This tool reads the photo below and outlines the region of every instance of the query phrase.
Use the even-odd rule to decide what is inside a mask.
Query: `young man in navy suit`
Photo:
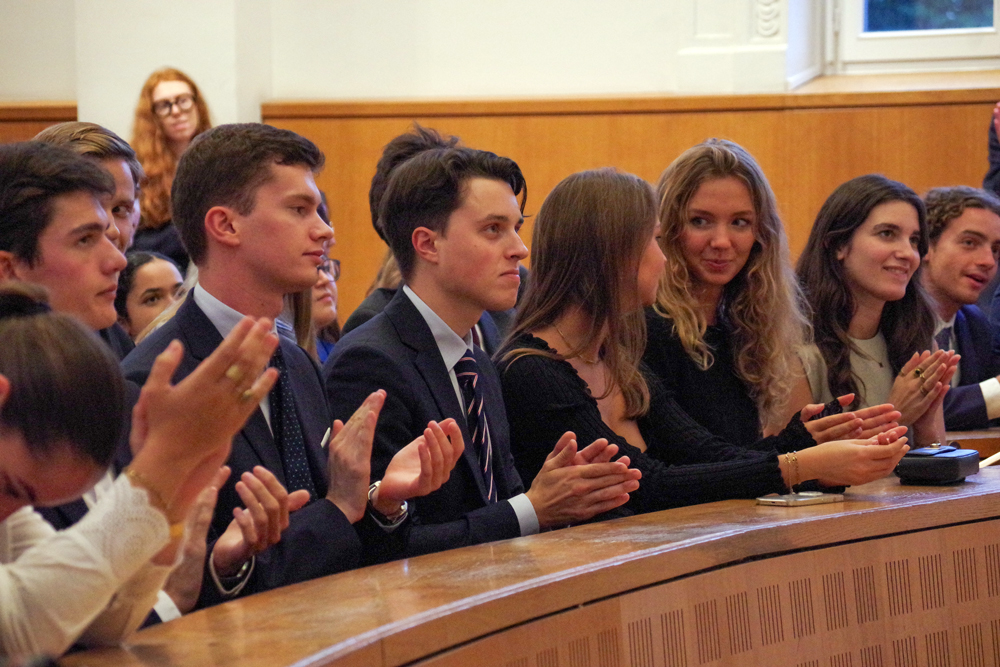
[[[956,350],[962,358],[944,402],[946,430],[965,430],[985,428],[1000,415],[1000,356],[995,353],[991,328],[987,316],[975,305],[982,291],[995,275],[1000,254],[1000,200],[987,191],[964,186],[931,189],[925,198],[931,247],[923,261],[922,284],[933,298],[938,324],[935,337],[939,348]]]
[[[374,389],[343,427],[331,421],[317,366],[302,349],[283,337],[271,362],[281,373],[275,388],[235,438],[229,461],[234,475],[220,488],[213,524],[215,535],[234,534],[230,519],[246,502],[248,511],[281,514],[280,527],[255,548],[237,559],[230,549],[221,560],[217,548],[210,548],[208,580],[202,588],[201,605],[211,604],[240,594],[265,590],[357,567],[362,561],[362,545],[354,526],[363,520],[367,507],[391,518],[388,530],[406,522],[406,499],[436,489],[462,451],[461,435],[453,422],[430,425],[383,472],[381,489],[369,489],[370,447],[376,419],[385,394]],[[176,338],[183,342],[186,352],[175,379],[185,376],[220,343],[224,335],[245,315],[275,318],[282,312],[285,294],[299,292],[312,286],[334,232],[316,213],[321,199],[313,176],[323,165],[323,155],[312,142],[292,132],[260,124],[223,125],[199,135],[180,160],[172,189],[173,219],[191,259],[199,270],[199,281],[173,318],[143,341],[123,363],[127,378],[142,384],[157,354]],[[279,483],[265,503],[246,493],[261,468],[268,470]]]
[[[372,456],[372,475],[379,475],[402,445],[410,440],[428,419],[456,418],[462,429],[467,448],[448,480],[439,490],[415,501],[412,522],[383,540],[382,560],[532,534],[543,529],[581,522],[627,501],[628,493],[638,487],[639,471],[627,470],[627,461],[608,463],[616,448],[600,440],[579,453],[572,433],[563,436],[532,486],[525,492],[511,457],[507,419],[498,376],[488,356],[472,342],[471,330],[485,310],[502,310],[514,306],[520,281],[518,263],[528,255],[518,233],[523,221],[525,182],[517,163],[492,153],[466,148],[447,147],[423,151],[395,168],[381,202],[379,219],[405,281],[384,311],[340,340],[323,369],[333,416],[349,415],[374,387],[386,388],[387,398],[379,419]]]

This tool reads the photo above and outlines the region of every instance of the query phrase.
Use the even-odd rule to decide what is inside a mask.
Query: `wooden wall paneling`
[[[410,126],[412,120],[462,138],[467,145],[488,149],[516,160],[525,172],[529,195],[526,213],[533,214],[554,185],[571,172],[612,165],[655,183],[663,169],[685,149],[709,137],[728,138],[746,147],[760,163],[775,191],[795,258],[803,248],[814,218],[825,198],[843,181],[863,173],[880,172],[905,182],[920,193],[938,184],[980,184],[986,169],[986,132],[993,102],[1000,90],[981,91],[925,91],[892,93],[844,92],[803,95],[576,101],[312,104],[278,103],[264,106],[265,121],[312,137],[327,154],[328,166],[318,181],[330,197],[339,246],[333,252],[345,264],[340,286],[343,319],[359,304],[385,251],[371,227],[366,193],[383,145]],[[530,218],[521,235],[530,247]]]
[[[42,130],[51,125],[59,122],[72,121],[77,119],[76,103],[50,102],[40,102],[36,103],[26,102],[0,102],[0,143],[5,143],[29,140]]]

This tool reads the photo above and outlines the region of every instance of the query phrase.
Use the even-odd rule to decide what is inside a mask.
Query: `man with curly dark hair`
[[[1000,355],[987,317],[975,303],[997,272],[997,262],[1000,257],[1000,199],[985,190],[962,186],[931,189],[925,197],[930,244],[928,252],[924,259],[923,286],[933,298],[937,323],[935,338],[939,348],[956,350],[962,358],[943,404],[947,430],[984,429],[1000,416]]]

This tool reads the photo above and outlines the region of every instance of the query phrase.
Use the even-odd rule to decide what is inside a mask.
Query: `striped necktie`
[[[470,349],[456,364],[454,368],[465,402],[467,426],[470,433],[474,449],[477,453],[480,467],[488,492],[490,502],[497,502],[497,493],[492,472],[492,449],[482,389],[478,382],[479,376],[478,365]]]

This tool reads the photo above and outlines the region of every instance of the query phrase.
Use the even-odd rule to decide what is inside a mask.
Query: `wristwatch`
[[[396,511],[389,515],[383,514],[375,508],[372,499],[374,492],[381,484],[381,479],[370,485],[368,493],[367,509],[379,523],[385,526],[396,526],[406,519],[408,512],[408,505],[406,501],[402,502],[400,508]]]

